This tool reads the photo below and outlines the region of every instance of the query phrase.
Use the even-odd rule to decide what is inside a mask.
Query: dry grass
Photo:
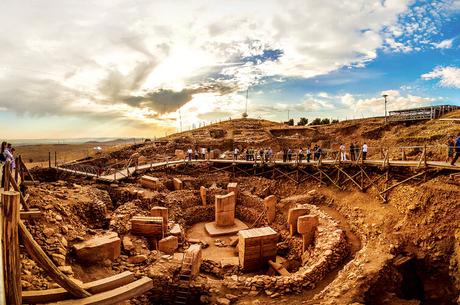
[[[112,143],[108,144],[101,143],[97,144],[63,144],[41,145],[27,145],[15,147],[15,156],[21,155],[24,162],[30,164],[30,166],[48,166],[50,156],[53,166],[56,155],[58,163],[72,161],[95,156],[98,152],[93,148],[96,146],[100,146],[102,150],[101,154],[105,154],[121,147],[119,146],[115,148]]]

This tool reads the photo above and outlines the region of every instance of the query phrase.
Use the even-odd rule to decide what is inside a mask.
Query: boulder
[[[166,254],[173,255],[175,250],[178,248],[178,238],[174,236],[170,236],[160,240],[158,243],[158,249],[161,251],[165,252]]]

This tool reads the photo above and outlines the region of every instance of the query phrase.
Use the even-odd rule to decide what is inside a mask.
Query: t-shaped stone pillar
[[[300,235],[302,235],[303,239],[303,251],[304,253],[308,245],[312,244],[314,240],[315,232],[319,223],[318,217],[314,215],[306,215],[298,217],[297,229]]]
[[[227,186],[227,192],[229,193],[234,192],[235,196],[235,201],[236,199],[237,194],[238,196],[238,183],[229,183]]]
[[[163,231],[165,235],[168,231],[168,209],[165,207],[161,207],[157,206],[152,208],[150,214],[154,217],[162,217],[163,219]]]
[[[203,186],[201,186],[200,189],[200,195],[202,202],[203,205],[207,205],[206,197],[207,193],[207,189]]]
[[[292,208],[289,210],[288,219],[288,223],[290,227],[290,235],[291,237],[297,234],[297,221],[300,216],[304,215],[309,213],[309,209],[304,207],[295,207],[297,208]]]
[[[235,194],[236,193],[232,192],[226,195],[215,195],[215,223],[216,227],[222,227],[233,226],[235,223]]]
[[[276,214],[276,208],[277,198],[273,195],[269,196],[264,199],[264,205],[266,206],[267,210],[267,218],[268,224],[270,224],[274,222]]]

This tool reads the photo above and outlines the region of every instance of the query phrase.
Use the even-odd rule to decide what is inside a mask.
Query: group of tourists
[[[6,141],[3,141],[1,147],[1,149],[0,160],[2,164],[5,164],[6,161],[10,161],[12,169],[14,169],[15,168],[14,155],[15,148],[13,148],[11,143],[7,143]]]
[[[359,158],[360,150],[362,151],[362,160],[366,160],[368,148],[368,147],[365,141],[363,145],[360,149],[360,145],[357,142],[353,143],[352,141],[349,148],[349,152],[351,161],[355,161]],[[340,157],[340,161],[347,161],[347,150],[346,146],[342,143],[341,142],[339,147]]]
[[[211,149],[209,146],[207,149],[203,147],[199,150],[197,147],[195,150],[192,150],[192,148],[190,148],[187,150],[188,160],[191,161],[193,157],[197,162],[200,159],[205,160],[206,158],[206,152],[208,153],[208,157],[211,150]]]

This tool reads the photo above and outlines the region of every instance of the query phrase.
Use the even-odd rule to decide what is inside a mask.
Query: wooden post
[[[19,216],[19,193],[14,191],[6,191],[2,193],[3,210],[2,229],[2,246],[3,250],[2,255],[2,259],[4,263],[4,274],[6,302],[7,304],[16,305],[22,304],[21,290],[21,271],[20,254],[18,228]]]
[[[74,296],[78,298],[82,298],[87,297],[92,295],[82,288],[70,279],[58,269],[34,239],[30,232],[27,229],[23,222],[19,220],[19,233],[22,243],[34,261],[43,269],[44,269],[48,276]]]
[[[426,159],[427,157],[426,144],[424,146],[424,153],[425,151],[424,156],[424,167],[427,167],[427,160]]]
[[[49,152],[49,168],[51,168],[51,152]]]
[[[405,161],[406,160],[406,156],[404,146],[402,149],[402,161]]]
[[[16,169],[14,175],[16,181],[18,181],[19,173],[19,172],[21,169],[21,165],[19,161],[19,157],[16,157],[15,159]]]
[[[8,179],[8,184],[13,186],[13,189],[18,192],[19,192],[20,197],[20,201],[24,209],[24,210],[28,211],[30,210],[25,198],[21,192],[20,193],[20,189],[13,177],[12,173],[10,171],[6,174],[8,174],[8,178],[7,179],[5,175],[5,180]],[[8,161],[7,163],[9,163]]]
[[[10,161],[6,161],[4,165],[4,177],[5,181],[4,182],[4,191],[9,191],[10,187],[10,181],[12,176],[11,173],[11,163]],[[15,191],[20,191],[18,190],[17,190]]]

